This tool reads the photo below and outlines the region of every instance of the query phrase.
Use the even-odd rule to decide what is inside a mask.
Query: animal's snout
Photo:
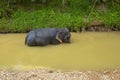
[[[68,40],[67,43],[71,43],[71,40]]]

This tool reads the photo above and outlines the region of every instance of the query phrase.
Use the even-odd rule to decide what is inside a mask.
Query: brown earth
[[[106,70],[98,71],[92,70],[84,71],[86,70],[82,71],[63,71],[50,69],[40,68],[42,69],[28,70],[11,70],[1,69],[0,72],[0,80],[120,80],[120,70]]]

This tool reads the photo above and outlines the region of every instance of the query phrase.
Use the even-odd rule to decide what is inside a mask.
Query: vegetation
[[[46,27],[66,27],[78,30],[87,26],[92,22],[96,20],[98,20],[102,21],[105,25],[105,27],[111,28],[112,27],[116,27],[120,28],[120,6],[120,0],[110,0],[112,1],[106,0],[2,0],[0,4],[0,32],[26,32],[32,29]]]

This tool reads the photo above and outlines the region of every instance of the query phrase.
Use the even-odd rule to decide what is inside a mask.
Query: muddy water
[[[49,45],[44,47],[29,47],[24,44],[24,41],[26,34],[0,34],[0,67],[10,67],[29,66],[34,66],[32,67],[39,66],[50,67],[60,69],[67,69],[71,70],[80,69],[114,69],[119,68],[120,70],[120,32],[111,32],[105,33],[103,32],[99,33],[91,32],[93,33],[87,32],[85,33],[72,33],[72,37],[71,39],[72,43],[70,44],[53,45]]]

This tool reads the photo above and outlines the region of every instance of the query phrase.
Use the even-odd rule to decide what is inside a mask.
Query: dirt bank
[[[42,69],[29,70],[25,71],[21,70],[23,71],[19,70],[9,70],[1,69],[0,72],[0,80],[120,80],[120,70],[110,70],[94,71],[62,71],[50,69],[46,69],[42,68]]]

